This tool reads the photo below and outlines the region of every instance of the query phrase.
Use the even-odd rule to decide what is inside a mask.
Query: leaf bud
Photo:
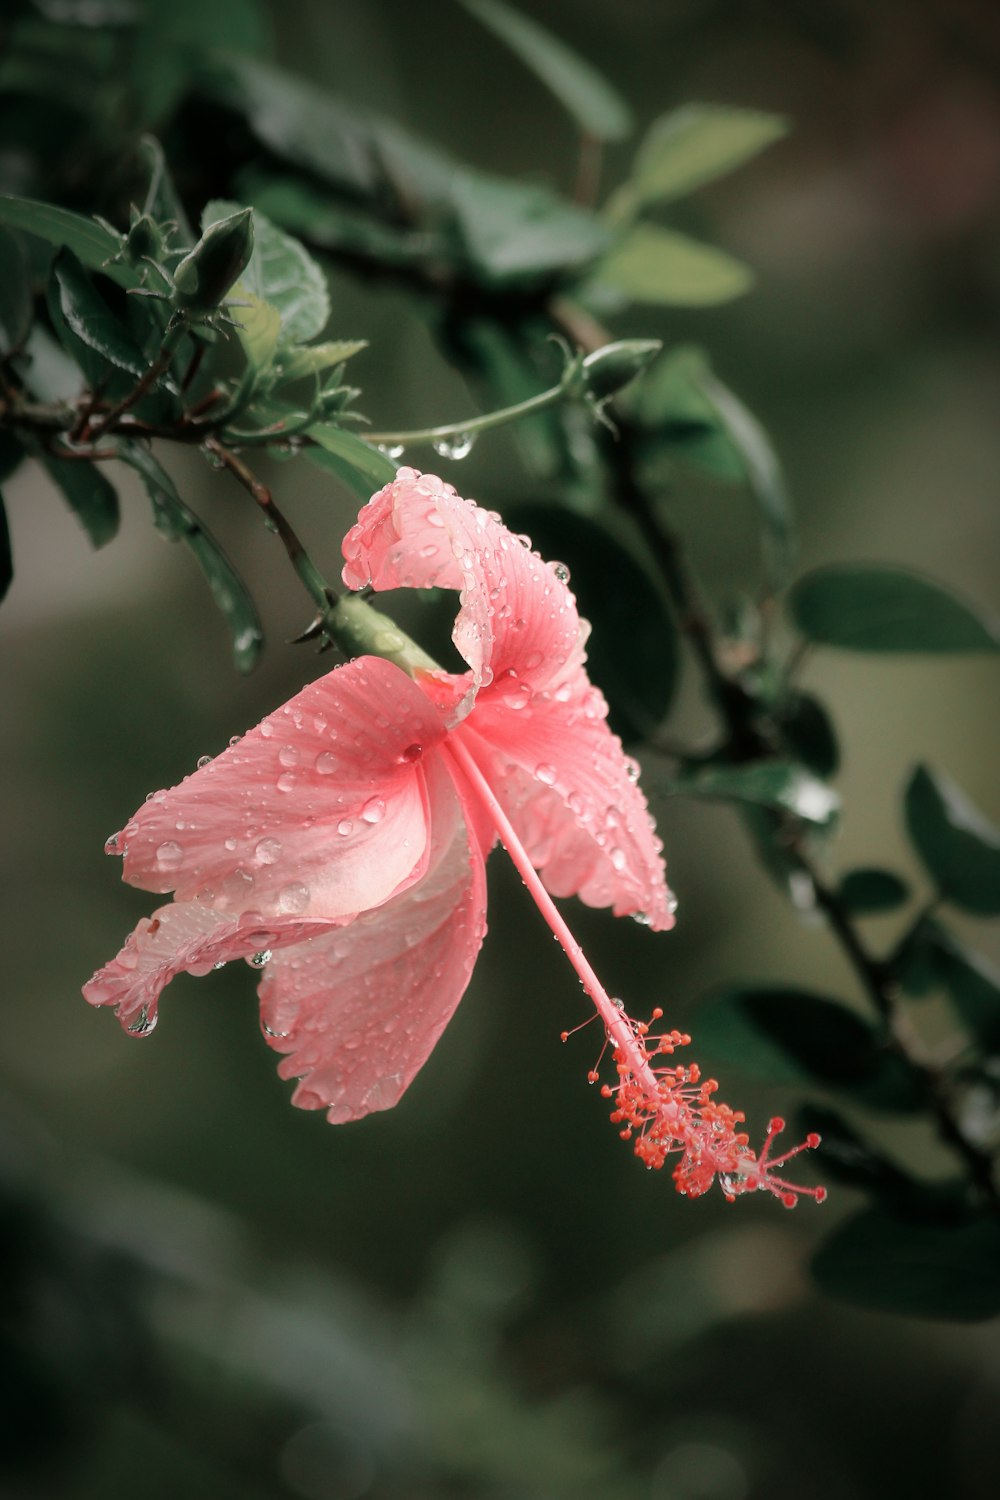
[[[583,360],[581,372],[587,393],[597,401],[603,401],[615,395],[643,371],[662,349],[662,341],[654,339],[633,339],[609,343],[589,355]]]
[[[252,208],[245,208],[211,225],[191,251],[184,257],[173,273],[175,306],[188,311],[207,312],[217,307],[245,269],[253,252],[253,229]]]

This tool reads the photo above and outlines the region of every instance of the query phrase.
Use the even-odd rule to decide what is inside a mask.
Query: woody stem
[[[662,1103],[657,1080],[643,1048],[636,1038],[623,1013],[609,996],[543,884],[508,818],[474,759],[455,734],[445,742],[444,749],[457,763],[464,777],[474,788],[483,805],[487,808],[499,837],[539,910],[561,946],[596,1008],[612,1045],[622,1053],[636,1079],[642,1084],[657,1107]]]

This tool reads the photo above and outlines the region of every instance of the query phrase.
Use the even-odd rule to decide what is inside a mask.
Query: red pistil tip
[[[768,1191],[787,1207],[794,1207],[799,1198],[807,1196],[822,1204],[827,1197],[826,1189],[791,1183],[777,1171],[802,1152],[820,1145],[820,1137],[815,1132],[779,1156],[771,1156],[773,1144],[787,1126],[783,1117],[771,1118],[759,1152],[752,1151],[747,1134],[738,1129],[746,1117],[713,1098],[719,1086],[714,1079],[703,1079],[697,1065],[668,1065],[659,1059],[690,1043],[690,1035],[676,1031],[650,1036],[650,1024],[623,1017],[631,1034],[630,1044],[613,1045],[613,1061],[617,1082],[601,1086],[601,1096],[613,1102],[610,1118],[647,1168],[660,1170],[673,1157],[673,1178],[678,1192],[689,1197],[701,1196],[717,1181],[728,1202],[750,1191]],[[657,1008],[650,1019],[659,1020],[663,1013]],[[596,1070],[590,1070],[588,1081],[596,1081]]]

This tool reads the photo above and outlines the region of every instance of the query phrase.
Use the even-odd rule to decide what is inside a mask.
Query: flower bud
[[[581,371],[587,393],[597,401],[603,401],[615,395],[643,371],[662,349],[662,341],[653,339],[635,339],[612,342],[588,355],[583,361]]]
[[[194,248],[187,254],[174,271],[174,302],[177,307],[194,312],[209,311],[218,306],[248,264],[253,250],[253,228],[252,209],[245,208],[210,226]]]

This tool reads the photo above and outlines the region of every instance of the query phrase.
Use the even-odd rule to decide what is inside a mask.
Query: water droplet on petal
[[[639,910],[630,914],[633,921],[641,926],[650,926],[652,922],[652,917],[644,911]]]
[[[353,820],[344,818],[338,822],[336,830],[339,836],[346,836],[352,833],[354,827]]]
[[[208,765],[212,762],[213,757],[209,755],[203,755],[197,759],[196,765],[197,769],[201,769]]]
[[[280,842],[272,838],[264,838],[255,847],[255,857],[259,863],[267,865],[275,863],[282,853],[282,846]]]
[[[385,813],[385,801],[378,797],[373,797],[363,805],[360,816],[365,823],[373,825],[381,821]]]
[[[627,863],[627,858],[625,852],[619,847],[612,847],[609,853],[610,860],[615,870],[620,872],[624,869]]]
[[[535,772],[536,778],[543,784],[549,786],[553,786],[557,778],[557,773],[555,768],[548,764],[542,764],[536,765]]]
[[[104,845],[104,852],[110,855],[118,854],[120,849],[119,842],[121,834],[117,832],[108,837]]]
[[[141,1038],[149,1036],[157,1025],[158,1015],[155,1011],[151,1014],[147,1007],[143,1006],[134,1020],[128,1024],[127,1029],[129,1035]]]
[[[303,912],[309,904],[311,897],[311,892],[307,886],[300,882],[294,882],[283,888],[278,894],[277,903],[279,913],[286,915],[293,915]]]
[[[278,758],[281,765],[287,768],[295,767],[300,759],[300,754],[298,748],[292,745],[283,745],[279,751]]]
[[[400,760],[407,763],[413,763],[421,759],[423,752],[423,746],[417,743],[415,743],[406,747],[401,753]]]
[[[230,747],[234,747],[237,743],[238,744],[242,737],[242,736],[238,734],[231,737],[228,742]]]
[[[314,763],[316,771],[322,775],[326,775],[333,774],[337,768],[337,757],[331,752],[327,751],[319,754]]]
[[[264,721],[259,727],[259,732],[262,737],[269,738],[273,736],[274,730],[270,722]]]
[[[297,784],[295,775],[291,771],[286,771],[279,776],[276,783],[277,789],[284,793],[291,792]]]
[[[224,842],[225,849],[229,852],[234,852],[238,846],[238,842],[235,838],[229,837]]]
[[[559,581],[563,583],[568,583],[570,578],[570,570],[566,564],[560,561],[554,560],[549,562],[549,567]]]
[[[270,961],[272,954],[271,949],[263,949],[250,955],[247,961],[252,968],[261,969]]]
[[[183,862],[184,852],[182,846],[174,841],[166,841],[159,845],[156,851],[156,861],[160,868],[169,870],[177,868]]]

